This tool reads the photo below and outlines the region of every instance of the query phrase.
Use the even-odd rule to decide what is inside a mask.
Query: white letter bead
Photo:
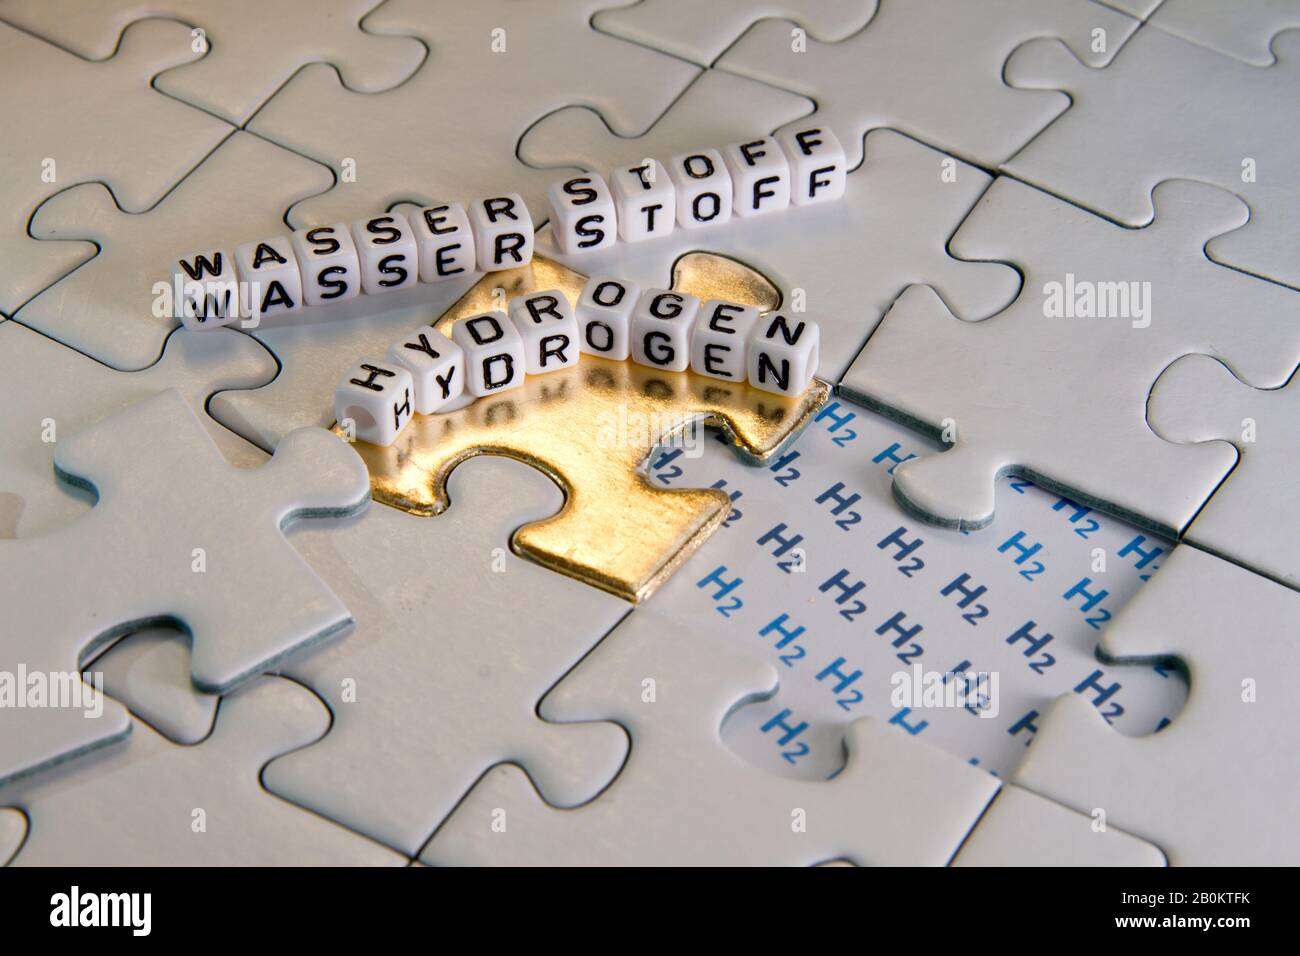
[[[747,350],[750,334],[759,317],[757,309],[719,300],[710,300],[702,304],[692,337],[691,367],[695,372],[707,376],[741,382],[745,381],[747,372]]]
[[[817,370],[819,355],[819,328],[815,322],[802,319],[792,319],[780,313],[772,313],[755,325],[749,340],[747,365],[749,384],[767,391],[787,395],[800,395],[809,385]]]
[[[416,241],[409,222],[404,217],[394,214],[385,214],[353,222],[352,231],[360,261],[364,291],[370,295],[393,291],[413,285],[418,281],[418,265]]]
[[[524,343],[518,331],[504,312],[492,311],[455,323],[452,327],[452,340],[464,349],[466,366],[466,388],[474,397],[482,397],[523,385],[525,369]]]
[[[178,257],[174,262],[171,271],[175,314],[187,328],[198,330],[228,325],[240,317],[240,301],[237,272],[233,255],[223,250],[209,250]]]
[[[554,182],[548,187],[548,197],[553,215],[551,222],[552,232],[560,248],[568,254],[611,246],[617,240],[617,224],[613,197],[603,177],[590,173]]]
[[[415,396],[415,410],[421,414],[431,414],[437,412],[461,396],[465,383],[465,356],[461,347],[431,326],[426,325],[418,328],[390,346],[387,356],[392,363],[404,367],[411,373]]]
[[[348,300],[362,293],[359,257],[348,226],[342,222],[330,225],[295,231],[291,236],[292,246],[298,260],[305,304],[313,306]]]
[[[671,179],[657,160],[650,159],[640,164],[618,168],[610,176],[618,223],[619,235],[627,243],[670,234],[675,227],[676,205],[676,190]]]
[[[296,256],[288,237],[280,236],[260,241],[243,243],[235,247],[234,254],[240,281],[244,283],[248,300],[245,305],[251,317],[269,317],[296,309],[302,304],[302,285]]]
[[[470,207],[469,216],[476,243],[477,268],[484,272],[500,271],[524,265],[531,261],[533,255],[534,231],[530,213],[522,198],[516,193],[508,193],[501,196],[479,200]]]
[[[698,298],[688,294],[649,288],[642,294],[632,315],[630,326],[632,360],[637,363],[670,371],[685,371],[690,365],[692,331],[700,306]]]
[[[776,136],[791,170],[791,197],[794,204],[801,206],[842,198],[845,190],[847,171],[845,153],[835,134],[829,129],[811,127],[787,131]]]
[[[578,322],[563,291],[552,289],[515,296],[508,305],[509,317],[524,342],[525,370],[528,374],[539,374],[559,370],[577,364],[580,354]]]
[[[764,138],[728,146],[723,152],[725,164],[732,180],[734,197],[733,209],[737,216],[746,217],[787,208],[790,202],[790,177],[789,166],[781,148],[772,138]]]
[[[639,286],[633,282],[608,277],[594,276],[589,278],[577,302],[576,317],[579,325],[581,352],[617,361],[626,360],[630,354],[630,320],[640,294]]]
[[[721,154],[717,150],[709,149],[674,157],[669,163],[669,173],[676,190],[677,222],[685,228],[697,228],[705,225],[726,223],[730,219],[733,203],[732,182]]]
[[[349,370],[336,388],[334,409],[336,421],[346,429],[348,420],[352,422],[356,438],[377,445],[391,445],[409,421],[413,410],[413,383],[411,373],[403,366],[382,362],[362,362]]]
[[[410,213],[409,219],[418,247],[418,273],[421,281],[429,283],[475,272],[476,256],[474,236],[464,208],[458,203],[447,203],[424,208]]]

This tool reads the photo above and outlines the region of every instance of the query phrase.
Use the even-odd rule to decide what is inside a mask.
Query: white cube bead
[[[307,305],[313,306],[349,300],[361,294],[361,275],[358,255],[349,227],[341,222],[330,225],[295,231],[291,236],[294,251],[298,259],[304,300]]]
[[[431,326],[426,325],[417,328],[390,346],[387,357],[393,363],[403,366],[411,373],[415,396],[415,410],[421,414],[433,414],[461,397],[465,384],[465,355],[461,347]]]
[[[408,218],[415,236],[418,250],[418,272],[421,281],[430,283],[475,272],[476,256],[474,235],[464,208],[458,203],[447,203],[424,208],[410,213]]]
[[[241,303],[234,257],[225,250],[209,250],[177,257],[172,267],[173,312],[187,328],[198,330],[227,325],[239,319]]]
[[[676,188],[658,160],[648,159],[638,164],[618,168],[611,173],[611,189],[615,203],[619,235],[625,242],[634,242],[671,233],[675,227],[676,207]]]
[[[617,361],[626,360],[630,354],[630,320],[640,295],[640,288],[635,282],[602,276],[592,276],[586,283],[576,305],[576,316],[579,327],[581,352]]]
[[[732,182],[721,154],[715,149],[706,149],[673,157],[669,164],[669,173],[676,191],[677,223],[685,228],[696,228],[712,224],[722,224],[730,219],[733,203]]]
[[[734,198],[733,209],[737,216],[748,217],[787,208],[790,203],[790,169],[782,149],[774,139],[766,137],[731,145],[722,150],[725,163],[732,180]]]
[[[632,360],[637,363],[670,371],[684,371],[689,367],[691,355],[691,337],[700,305],[699,299],[692,295],[665,290],[648,289],[640,297],[632,315],[630,326]]]
[[[758,309],[720,300],[710,300],[702,303],[692,337],[691,356],[691,368],[699,374],[743,383],[747,375],[747,351],[750,334],[759,317]]]
[[[235,247],[234,253],[239,279],[243,283],[247,301],[245,305],[251,318],[270,317],[299,308],[302,303],[302,286],[298,264],[290,239],[285,235],[259,241],[243,243]]]
[[[336,421],[345,429],[350,427],[356,438],[377,445],[391,445],[409,421],[413,412],[413,382],[411,374],[405,367],[387,362],[363,361],[350,369],[336,388],[334,409]]]
[[[518,331],[504,312],[493,311],[457,322],[452,327],[452,338],[465,352],[466,374],[465,388],[475,397],[482,397],[520,386],[524,383],[525,369],[524,342]]]
[[[817,370],[819,355],[819,328],[815,322],[773,312],[759,321],[753,329],[749,338],[747,359],[748,381],[760,389],[786,395],[799,395],[809,386]]]
[[[366,293],[371,295],[394,291],[414,285],[418,280],[418,256],[415,238],[409,222],[402,216],[390,213],[355,221],[352,225],[352,233],[357,249],[361,267],[363,288]]]
[[[525,265],[532,260],[534,243],[534,230],[530,212],[518,193],[508,193],[500,196],[483,199],[472,204],[469,210],[469,217],[476,244],[476,259],[478,269],[483,272],[499,271]]]
[[[571,306],[563,292],[556,288],[517,296],[509,302],[509,318],[524,341],[525,371],[529,374],[539,374],[559,370],[577,364],[580,356],[580,345],[578,324]]]
[[[847,166],[844,150],[834,133],[829,129],[821,127],[807,127],[783,132],[777,138],[791,170],[791,198],[793,203],[800,206],[841,199],[846,188]]]
[[[614,201],[605,179],[594,172],[552,182],[548,189],[548,198],[552,212],[551,227],[552,233],[561,250],[569,254],[608,247],[617,240],[617,225]]]

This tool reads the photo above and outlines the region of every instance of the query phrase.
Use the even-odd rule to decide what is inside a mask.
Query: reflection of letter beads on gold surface
[[[614,359],[630,357],[634,363],[664,372],[682,373],[688,370],[708,378],[749,384],[768,392],[797,397],[809,387],[817,370],[819,334],[816,322],[775,312],[761,318],[754,307],[711,299],[702,311],[700,300],[690,293],[648,288],[634,300],[636,284],[599,276],[588,279],[576,300],[581,324],[566,290],[557,288],[526,292],[511,298],[507,313],[492,311],[464,317],[451,325],[450,339],[425,326],[390,346],[387,356],[393,367],[407,372],[415,409],[422,414],[463,407],[462,394],[479,399],[523,386],[525,375],[552,374],[575,366],[582,353]],[[359,370],[383,365],[367,360],[349,370],[335,392],[335,419],[353,421],[355,438],[382,446],[394,443],[410,418],[386,413],[380,420],[374,407],[380,398],[364,394],[376,384],[356,385]]]

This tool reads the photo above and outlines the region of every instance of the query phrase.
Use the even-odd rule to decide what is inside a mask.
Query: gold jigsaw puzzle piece
[[[636,603],[644,599],[724,521],[731,504],[728,494],[718,489],[663,489],[650,484],[641,467],[654,448],[698,418],[723,430],[742,456],[760,462],[792,439],[826,400],[830,388],[817,380],[802,395],[788,398],[738,383],[583,355],[577,366],[525,379],[524,386],[447,413],[416,415],[396,443],[385,448],[357,441],[355,447],[369,468],[374,499],[416,515],[432,516],[447,508],[446,479],[457,463],[478,454],[500,454],[523,461],[550,476],[565,492],[566,504],[556,516],[518,529],[511,544],[516,553]],[[559,288],[575,303],[586,277],[540,256],[529,266],[485,276],[440,319],[437,327],[446,334],[454,322],[494,309],[504,309],[511,298],[538,289]],[[770,309],[779,304],[779,293],[763,277],[731,259],[699,253],[683,257],[674,268],[674,289],[706,298],[723,298]]]

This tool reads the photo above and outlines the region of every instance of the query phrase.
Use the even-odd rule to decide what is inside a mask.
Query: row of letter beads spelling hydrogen
[[[453,324],[450,339],[430,326],[422,326],[391,345],[383,361],[365,360],[349,369],[335,390],[335,419],[358,439],[383,446],[396,440],[414,413],[428,414],[463,405],[463,395],[479,398],[521,386],[526,374],[542,374],[574,366],[582,353],[677,372],[689,369],[709,377],[750,384],[770,392],[795,396],[809,387],[818,365],[819,331],[816,322],[775,312],[761,318],[755,308],[719,300],[703,302],[689,294],[657,289],[640,290],[635,283],[607,277],[592,277],[586,284],[574,309],[560,290],[539,291],[511,299],[508,313],[488,312]]]
[[[456,202],[415,210],[407,216],[394,213],[295,231],[291,235],[240,244],[232,255],[218,248],[178,258],[172,270],[176,316],[190,328],[222,327],[244,316],[270,317],[306,306],[349,300],[361,293],[378,294],[408,287],[419,281],[434,282],[470,273],[499,271],[527,264],[533,256],[534,226],[522,197],[512,193],[471,203],[468,213]]]
[[[674,156],[665,166],[652,159],[613,170],[609,182],[597,173],[588,173],[553,182],[548,191],[553,235],[560,248],[569,254],[603,248],[615,242],[616,235],[629,243],[668,234],[677,226],[688,229],[728,222],[732,214],[747,217],[778,211],[791,205],[802,206],[839,199],[844,195],[847,174],[845,152],[832,131],[814,126],[715,149],[706,149]]]

